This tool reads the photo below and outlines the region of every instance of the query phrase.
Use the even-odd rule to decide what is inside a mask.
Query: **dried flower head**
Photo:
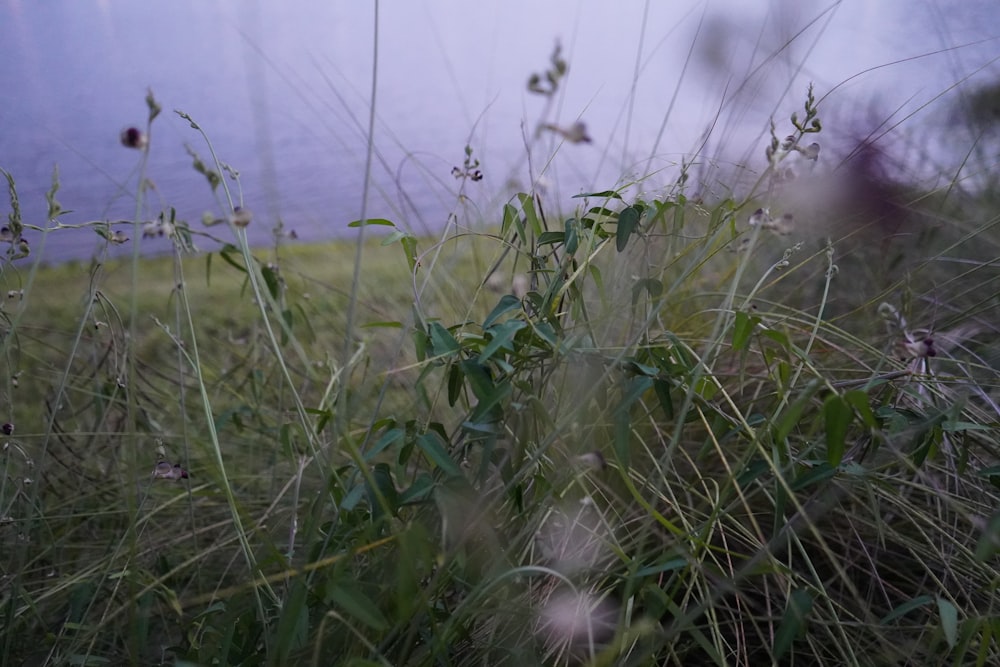
[[[751,227],[760,226],[765,226],[770,222],[771,218],[768,209],[758,208],[749,218],[748,222]]]
[[[902,346],[908,356],[914,358],[924,358],[935,357],[937,352],[934,346],[934,341],[930,336],[917,339],[907,339],[902,342]]]
[[[577,456],[575,460],[579,466],[586,469],[599,470],[605,470],[607,467],[606,459],[600,451],[596,450]]]
[[[152,474],[153,478],[158,479],[165,479],[174,480],[185,479],[189,477],[188,472],[182,468],[179,464],[172,464],[166,460],[161,460],[156,465]]]
[[[798,148],[798,150],[804,159],[812,161],[817,161],[820,152],[820,143],[814,142],[804,148]]]
[[[236,206],[233,211],[232,215],[229,217],[232,224],[238,227],[243,228],[247,227],[252,220],[252,214],[250,210],[244,207]]]
[[[120,140],[124,147],[140,150],[145,149],[148,145],[148,136],[138,128],[134,127],[129,127],[121,131]]]
[[[543,125],[542,129],[551,131],[559,135],[566,141],[573,144],[584,143],[589,143],[592,141],[587,131],[586,124],[582,121],[578,120],[566,129],[551,123]]]

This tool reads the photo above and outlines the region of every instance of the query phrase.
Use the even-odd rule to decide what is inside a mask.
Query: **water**
[[[716,193],[762,167],[769,117],[777,119],[782,137],[811,80],[823,99],[824,143],[909,115],[898,131],[925,132],[927,145],[950,145],[934,154],[943,174],[972,139],[962,132],[945,133],[957,92],[934,99],[967,75],[971,86],[997,80],[999,6],[987,0],[795,2],[631,2],[392,0],[380,4],[373,175],[366,216],[387,218],[418,232],[442,230],[453,213],[460,224],[492,223],[506,197],[542,174],[550,208],[570,210],[572,194],[589,189],[603,190],[651,174],[628,192],[654,192],[677,177],[680,160],[699,152],[701,187]],[[172,109],[183,109],[205,129],[221,159],[239,170],[245,205],[255,212],[251,241],[267,244],[277,219],[304,240],[325,240],[353,233],[346,224],[361,217],[374,52],[374,4],[355,1],[152,0],[142,3],[83,0],[39,2],[8,0],[0,8],[0,165],[16,178],[26,223],[43,224],[52,169],[59,164],[64,224],[135,218],[138,155],[117,141],[123,127],[144,125],[147,88],[165,108],[153,127],[145,218],[171,205],[198,230],[202,213],[224,214],[202,176],[193,172],[185,143],[208,159],[207,145]],[[547,100],[525,90],[529,74],[545,70],[557,39],[571,70],[546,119],[565,126],[582,117],[593,143],[558,147],[548,133],[526,153]],[[48,235],[45,259],[87,258],[100,242],[91,229]],[[481,162],[484,180],[466,184],[467,201],[459,206],[453,167],[461,165],[468,142]],[[875,69],[854,78],[870,68],[973,42],[978,44]],[[144,250],[165,250],[169,241],[151,238]],[[703,132],[715,120],[715,131],[703,147]],[[228,229],[207,230],[226,239]],[[40,235],[28,232],[34,248]]]

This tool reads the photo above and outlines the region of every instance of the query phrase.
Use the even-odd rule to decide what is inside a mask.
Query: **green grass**
[[[311,664],[395,665],[538,664],[994,664],[1000,657],[998,383],[997,217],[978,198],[909,189],[895,199],[911,224],[905,236],[892,235],[872,212],[816,211],[811,230],[748,224],[758,206],[778,217],[792,206],[766,174],[745,199],[689,200],[683,179],[654,198],[637,199],[628,186],[580,199],[578,209],[545,218],[540,194],[517,194],[497,215],[497,228],[418,239],[393,225],[358,248],[348,242],[251,250],[240,227],[227,225],[234,244],[212,255],[185,253],[182,233],[171,256],[43,267],[9,252],[3,266],[4,289],[16,291],[3,305],[4,409],[15,429],[4,441],[0,487],[0,629],[4,664]],[[190,477],[166,480],[151,475],[160,460],[184,467]],[[816,110],[809,102],[795,138],[806,142]]]

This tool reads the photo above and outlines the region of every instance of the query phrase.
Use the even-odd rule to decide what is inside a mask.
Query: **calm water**
[[[630,192],[653,191],[674,179],[681,159],[700,150],[705,129],[718,118],[702,155],[712,157],[699,171],[709,189],[762,166],[769,116],[782,120],[800,106],[808,81],[823,95],[824,143],[869,131],[895,112],[894,121],[916,112],[902,127],[928,146],[950,146],[935,155],[944,170],[971,138],[946,130],[957,92],[934,99],[966,76],[972,85],[996,81],[1000,4],[989,0],[795,2],[658,0],[649,2],[386,0],[379,7],[374,180],[367,207],[368,217],[386,217],[417,231],[441,230],[453,211],[463,225],[491,221],[514,187],[524,188],[543,170],[551,209],[572,207],[571,195],[583,189],[605,189],[642,175],[654,174]],[[0,166],[15,175],[26,220],[41,224],[53,165],[59,165],[64,224],[134,217],[138,154],[118,144],[121,129],[145,123],[144,94],[150,87],[166,112],[153,124],[148,217],[171,205],[197,229],[202,212],[221,213],[204,179],[191,169],[185,143],[207,157],[205,142],[172,109],[188,111],[208,133],[221,159],[240,171],[245,204],[255,212],[252,239],[266,243],[276,219],[308,241],[349,235],[347,223],[360,217],[375,36],[374,4],[358,1],[150,0],[139,4],[104,0],[2,0],[0,10]],[[593,143],[562,146],[553,161],[551,134],[533,145],[530,169],[524,140],[531,140],[546,100],[525,90],[528,75],[544,69],[557,39],[571,71],[547,118],[564,126],[585,119]],[[99,241],[91,230],[53,233],[46,241],[46,260],[90,256]],[[461,164],[468,141],[482,163],[483,181],[468,184],[469,205],[457,210],[453,167]],[[866,69],[973,42],[978,44],[876,69],[851,79]],[[144,248],[167,249],[167,240],[153,238]]]

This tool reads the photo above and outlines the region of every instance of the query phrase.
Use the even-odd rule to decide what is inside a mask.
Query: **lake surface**
[[[153,125],[148,177],[152,184],[141,216],[150,218],[171,205],[199,231],[201,214],[224,215],[204,178],[193,171],[186,144],[208,160],[207,144],[173,109],[188,112],[207,133],[221,159],[239,171],[244,203],[256,216],[249,229],[254,243],[268,243],[277,220],[303,240],[326,240],[356,233],[346,225],[363,215],[388,218],[417,232],[441,231],[451,219],[470,226],[493,222],[507,197],[541,177],[549,210],[571,211],[578,191],[607,189],[647,176],[628,195],[657,192],[678,177],[680,161],[700,154],[699,187],[716,194],[763,167],[769,117],[776,118],[779,136],[789,133],[788,114],[801,109],[808,83],[814,82],[825,129],[820,139],[831,160],[839,143],[903,121],[883,142],[926,153],[912,169],[927,178],[928,150],[938,171],[951,174],[974,138],[951,126],[963,92],[1000,78],[1000,4],[989,0],[906,0],[653,2],[390,0],[379,4],[377,40],[375,4],[358,0],[277,2],[246,0],[149,0],[138,4],[106,0],[5,0],[0,6],[0,166],[15,177],[26,222],[43,225],[53,165],[59,165],[64,224],[135,218],[139,154],[119,144],[121,129],[145,124],[147,88],[165,108]],[[93,230],[61,230],[45,239],[46,260],[89,257],[100,242]],[[530,74],[544,71],[557,41],[570,68],[552,102],[525,89]],[[585,120],[591,143],[561,145],[552,131],[535,137],[540,120],[566,127]],[[374,157],[367,206],[362,207],[373,68],[376,59]],[[451,172],[463,162],[466,143],[472,146],[484,179],[462,183]],[[167,250],[166,239],[146,239],[143,251]],[[227,239],[228,229],[213,226],[209,231]],[[35,248],[40,234],[27,233]]]

